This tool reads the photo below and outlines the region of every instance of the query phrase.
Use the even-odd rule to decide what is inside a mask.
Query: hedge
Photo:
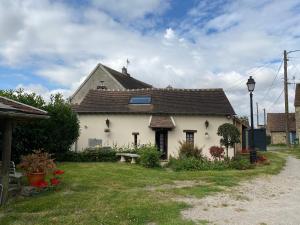
[[[113,162],[117,161],[119,157],[116,155],[116,151],[110,148],[100,148],[96,149],[86,149],[85,151],[81,152],[76,152],[70,151],[63,153],[58,153],[54,156],[56,160],[56,161],[63,162]]]

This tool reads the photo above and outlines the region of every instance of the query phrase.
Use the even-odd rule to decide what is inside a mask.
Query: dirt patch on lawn
[[[186,180],[179,180],[177,181],[173,181],[173,183],[169,184],[165,184],[158,186],[147,186],[145,189],[149,191],[165,190],[172,189],[176,189],[192,187],[203,185],[207,185],[210,184],[204,181],[200,181]]]
[[[268,175],[253,180],[249,182],[243,182],[240,186],[233,188],[229,191],[201,199],[195,198],[178,198],[177,200],[187,203],[192,206],[192,207],[182,211],[182,216],[186,219],[192,220],[196,222],[206,220],[213,224],[225,225],[230,224],[239,224],[248,225],[261,224],[276,225],[300,225],[300,160],[295,158],[289,157],[285,168],[280,174],[272,176]]]

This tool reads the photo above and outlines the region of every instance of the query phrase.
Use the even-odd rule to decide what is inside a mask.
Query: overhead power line
[[[267,96],[268,98],[269,93],[273,87],[275,83],[275,82],[278,77],[280,70],[282,67],[283,63],[283,59],[282,58],[279,68],[277,70],[276,74],[273,80],[272,81],[271,85],[269,87],[266,91],[265,93],[262,101],[264,101]]]
[[[272,106],[276,104],[284,92],[284,89],[283,89],[280,94],[275,100],[274,102],[269,105],[271,106],[269,106],[267,111],[269,112]]]
[[[235,81],[233,85],[225,89],[225,91],[227,91],[231,90],[236,87],[238,86],[245,85],[246,80],[245,77],[240,78],[239,80]],[[253,70],[255,71],[251,71],[246,74],[247,76],[252,75],[266,68],[267,65],[271,64],[271,62],[267,62],[267,63],[262,64],[264,65],[258,66],[258,67]]]

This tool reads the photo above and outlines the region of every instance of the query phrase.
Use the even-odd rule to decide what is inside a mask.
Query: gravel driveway
[[[204,221],[208,221],[212,224],[227,224],[252,225],[256,224],[263,225],[267,224],[268,225],[300,225],[300,160],[290,157],[289,157],[285,168],[280,174],[272,176],[263,176],[248,182],[244,182],[239,186],[230,190],[230,191],[201,199],[193,198],[180,198],[179,201],[183,201],[193,206],[192,207],[181,212],[184,219],[190,219],[196,222]]]

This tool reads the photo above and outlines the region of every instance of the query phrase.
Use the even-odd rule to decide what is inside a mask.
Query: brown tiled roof
[[[151,129],[152,128],[169,128],[171,129],[175,127],[175,126],[171,118],[169,117],[171,116],[163,116],[155,115],[153,116],[152,116],[150,124]]]
[[[122,86],[126,89],[138,89],[147,88],[151,88],[152,86],[148,84],[138,80],[130,76],[131,75],[126,75],[117,71],[106,66],[102,65]]]
[[[110,90],[90,90],[84,99],[80,104],[73,107],[76,112],[81,113],[136,113],[159,114],[195,114],[218,115],[234,115],[235,113],[230,103],[222,89],[137,89],[133,90],[122,90],[118,91]],[[147,105],[135,105],[129,104],[130,98],[136,96],[151,96],[151,104]]]
[[[285,113],[268,113],[267,116],[267,130],[270,132],[285,132],[285,126],[286,128],[285,121],[286,121],[285,117]],[[295,117],[295,113],[290,113],[289,116],[289,130],[292,131],[296,131],[296,124]]]
[[[295,106],[300,106],[300,84],[299,82],[296,86],[295,96],[294,105]]]
[[[47,115],[47,112],[31,106],[15,101],[5,97],[0,96],[0,111],[2,114],[6,112],[11,112],[27,114],[42,115]]]

